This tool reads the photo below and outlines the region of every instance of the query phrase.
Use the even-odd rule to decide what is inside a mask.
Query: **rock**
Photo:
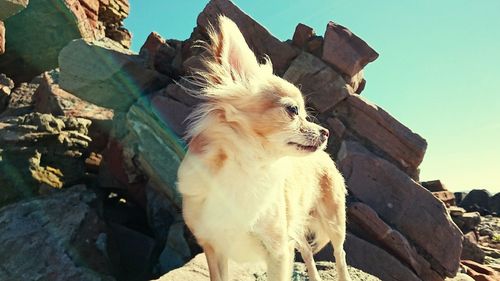
[[[498,215],[500,215],[500,191],[498,194],[497,192],[494,196],[490,197],[488,205],[490,210]]]
[[[375,210],[381,219],[405,236],[416,247],[418,252],[424,252],[427,260],[431,265],[433,269],[443,276],[453,276],[457,273],[462,245],[462,234],[449,217],[444,205],[430,193],[391,163],[370,153],[358,143],[350,141],[344,141],[338,155],[338,164],[346,180],[347,187],[352,195]]]
[[[76,186],[63,191],[54,192],[49,195],[12,204],[0,209],[0,224],[2,228],[0,235],[0,243],[5,251],[0,251],[0,262],[2,269],[0,275],[1,280],[98,280],[115,280],[111,276],[106,243],[102,238],[107,236],[105,224],[99,218],[96,211],[90,207],[95,201],[95,194],[85,190],[84,186]]]
[[[110,39],[104,38],[103,40],[91,42],[80,40],[71,41],[59,54],[60,76],[59,85],[63,89],[84,100],[100,106],[124,112],[141,96],[166,86],[168,78],[152,70],[146,68],[143,60]],[[103,63],[104,59],[108,63]]]
[[[455,206],[450,206],[448,209],[449,212],[451,217],[460,217],[466,212],[463,208]]]
[[[440,191],[438,192],[432,192],[432,193],[435,197],[441,201],[447,206],[451,206],[455,205],[455,200],[454,193],[449,191]]]
[[[470,260],[462,260],[461,263],[466,269],[466,273],[474,279],[474,280],[479,281],[492,281],[499,280],[500,278],[500,274],[489,267]]]
[[[477,212],[467,212],[461,215],[462,216],[453,217],[453,219],[457,226],[461,229],[463,233],[466,233],[473,230],[480,224],[481,220],[480,214]]]
[[[99,169],[102,159],[102,155],[94,152],[90,152],[92,153],[85,159],[85,167],[87,172],[95,173],[96,175],[99,171]]]
[[[444,184],[439,180],[434,180],[430,181],[427,181],[419,183],[428,190],[432,192],[435,192],[448,191],[448,190]]]
[[[454,192],[456,203],[458,205],[460,205],[462,200],[464,199],[467,194],[466,192]]]
[[[83,152],[91,140],[87,135],[90,121],[82,118],[63,117],[57,118],[47,114],[32,113],[25,115],[0,119],[0,142],[2,146],[0,153],[0,185],[2,189],[0,200],[0,205],[11,202],[20,198],[32,196],[39,192],[39,187],[43,185],[54,188],[59,188],[76,183],[84,176],[84,157]]]
[[[35,92],[33,96],[34,110],[41,113],[49,113],[58,116],[62,116],[90,119],[92,122],[88,134],[92,141],[90,149],[99,152],[105,149],[112,126],[112,122],[114,114],[113,110],[97,106],[83,100],[60,88],[59,83],[59,70],[42,73],[42,80],[40,85]]]
[[[33,77],[45,71],[56,68],[58,63],[57,58],[60,50],[72,40],[79,38],[83,38],[90,40],[103,37],[104,33],[102,31],[92,28],[81,4],[76,0],[55,1],[49,0],[38,0],[36,1],[31,1],[27,7],[19,13],[5,20],[5,26],[8,33],[8,39],[6,43],[6,52],[0,58],[0,72],[6,73],[10,77],[17,82],[23,82],[31,80]]]
[[[378,217],[375,211],[365,204],[357,202],[350,205],[347,210],[349,225],[351,227],[355,224],[360,231],[356,233],[361,237],[365,237],[373,243],[380,246],[386,251],[392,255],[404,264],[409,266],[422,280],[442,280],[441,276],[431,268],[429,263],[422,256],[418,254],[416,250],[404,236],[399,232],[393,229]],[[375,266],[380,263],[385,263],[385,260],[374,259],[371,266]]]
[[[468,275],[464,273],[458,273],[455,277],[451,278],[450,277],[446,278],[445,277],[445,281],[474,281],[474,279]]]
[[[0,55],[4,53],[5,51],[5,27],[4,22],[0,20]]]
[[[300,23],[296,26],[293,36],[292,40],[292,44],[300,48],[305,48],[307,45],[307,43],[315,34],[314,30],[310,27],[304,24]]]
[[[358,95],[350,95],[337,105],[334,110],[334,115],[341,120],[348,129],[349,133],[354,136],[373,152],[394,164],[399,168],[404,171],[414,179],[418,177],[418,167],[422,160],[427,147],[427,142],[421,137],[402,124],[385,111],[377,106],[368,102]]]
[[[489,202],[490,194],[487,190],[483,189],[482,190],[478,189],[477,189],[470,191],[463,199],[460,203],[460,207],[462,207],[468,211],[477,211],[477,208],[484,209],[488,209],[489,207]]]
[[[169,227],[169,231],[165,246],[159,258],[159,264],[161,275],[172,270],[180,267],[184,265],[192,256],[190,248],[185,238],[185,225],[181,218],[179,221],[173,224]]]
[[[307,43],[306,50],[308,52],[319,58],[321,58],[323,50],[323,44],[324,40],[322,36],[312,36]]]
[[[33,112],[33,104],[32,97],[39,85],[42,80],[36,78],[29,83],[22,83],[13,89],[13,90],[7,99],[7,104],[3,111],[0,115],[0,118],[8,116],[14,116],[27,114]]]
[[[348,29],[333,22],[329,22],[326,29],[324,40],[322,59],[333,65],[342,72],[352,77],[364,68],[368,63],[373,61],[378,57],[378,53],[376,52],[361,39],[354,34]]]
[[[282,75],[285,71],[293,58],[297,56],[297,51],[289,45],[280,41],[271,34],[262,26],[249,16],[242,11],[229,0],[211,0],[197,18],[197,22],[198,26],[203,33],[206,33],[206,29],[210,23],[215,25],[217,17],[222,14],[234,21],[239,28],[250,47],[260,59],[267,54],[272,61],[274,70],[278,75]]]
[[[140,56],[145,58],[146,64],[148,67],[170,77],[178,77],[181,71],[182,64],[178,61],[182,61],[181,52],[182,42],[173,40],[169,41],[173,44],[170,44],[158,34],[156,32],[152,32],[147,39],[140,51]]]
[[[154,239],[137,231],[115,223],[110,223],[110,237],[115,241],[119,254],[119,260],[118,265],[122,270],[117,277],[120,280],[148,280],[154,263],[153,260],[155,247],[156,245]]]
[[[199,254],[188,263],[182,267],[172,271],[160,277],[157,281],[199,281],[208,279],[208,269],[205,256],[204,254]],[[266,280],[263,267],[259,265],[239,264],[230,261],[229,268],[229,280],[234,281],[261,281]],[[333,263],[329,262],[318,262],[317,265],[322,280],[327,281],[337,280],[336,270]],[[380,279],[353,267],[347,267],[353,281],[376,281]],[[302,281],[308,280],[304,265],[300,263],[295,263],[293,278],[293,280]]]
[[[27,7],[28,5],[29,0],[0,0],[0,21],[4,20],[16,14]]]
[[[128,15],[130,11],[129,0],[99,0],[100,4],[98,14],[98,19],[105,29],[105,36],[119,43],[126,48],[130,48],[131,42],[131,36],[130,32],[123,27],[123,21]],[[96,0],[93,1],[97,2]]]
[[[361,69],[358,73],[353,76],[343,75],[344,80],[350,85],[353,90],[354,93],[359,94],[363,91],[365,86],[366,86],[366,81],[364,78],[364,73]]]
[[[463,249],[461,255],[461,259],[464,260],[472,260],[481,263],[483,263],[485,259],[485,252],[481,249],[477,243],[477,241],[471,241],[470,236],[465,235],[462,245]]]
[[[307,97],[311,105],[321,113],[325,112],[330,109],[349,96],[349,91],[348,86],[342,76],[320,60],[314,56],[303,51],[297,58],[293,60],[290,66],[285,73],[283,77],[285,79],[296,85],[300,85],[302,93]]]
[[[3,112],[8,105],[11,92],[11,91],[14,87],[14,82],[4,74],[0,74],[0,114]]]

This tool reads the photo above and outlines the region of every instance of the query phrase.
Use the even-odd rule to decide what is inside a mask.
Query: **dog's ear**
[[[241,32],[236,24],[230,19],[222,15],[218,19],[218,31],[215,31],[210,35],[211,39],[211,49],[215,62],[221,65],[225,70],[229,72],[234,80],[235,76],[246,77],[253,75],[259,71],[259,64],[254,54],[247,44]]]

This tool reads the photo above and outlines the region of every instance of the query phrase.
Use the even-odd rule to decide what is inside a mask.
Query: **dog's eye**
[[[294,105],[286,105],[286,107],[285,107],[288,114],[292,117],[296,116],[297,114],[298,116],[298,107]]]

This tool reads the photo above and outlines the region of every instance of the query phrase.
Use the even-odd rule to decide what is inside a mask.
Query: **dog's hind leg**
[[[209,245],[206,244],[202,246],[206,256],[209,272],[210,277],[210,281],[229,281],[228,274],[228,259],[219,254]]]
[[[338,171],[334,170],[325,174],[321,180],[321,196],[316,209],[318,213],[320,223],[324,232],[328,237],[334,249],[334,257],[335,257],[337,273],[340,281],[350,281],[351,279],[347,270],[347,265],[343,246],[346,236],[346,220],[345,197],[345,186],[343,178]]]
[[[314,259],[313,254],[313,252],[310,245],[305,237],[303,237],[303,238],[300,242],[299,240],[297,247],[305,263],[307,270],[308,276],[310,281],[321,281],[321,279],[317,270]]]

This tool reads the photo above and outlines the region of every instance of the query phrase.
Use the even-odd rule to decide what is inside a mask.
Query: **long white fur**
[[[322,248],[330,240],[334,246],[340,280],[350,280],[346,267],[343,246],[345,235],[345,188],[343,179],[330,158],[323,150],[326,144],[324,128],[305,120],[306,114],[303,99],[298,88],[272,74],[272,64],[268,58],[260,65],[235,23],[222,15],[218,19],[218,30],[209,29],[210,43],[207,47],[211,56],[205,63],[207,71],[199,73],[204,85],[200,93],[205,101],[191,114],[187,136],[190,141],[188,152],[178,172],[179,190],[183,196],[183,213],[186,223],[204,249],[209,267],[211,281],[228,281],[227,259],[231,258],[237,261],[264,261],[267,265],[268,281],[287,281],[291,278],[294,250],[298,248],[306,263],[310,280],[320,280],[312,255],[313,250],[305,237],[311,234],[315,236],[315,250]],[[299,109],[296,117],[286,110],[289,105],[295,106]]]

